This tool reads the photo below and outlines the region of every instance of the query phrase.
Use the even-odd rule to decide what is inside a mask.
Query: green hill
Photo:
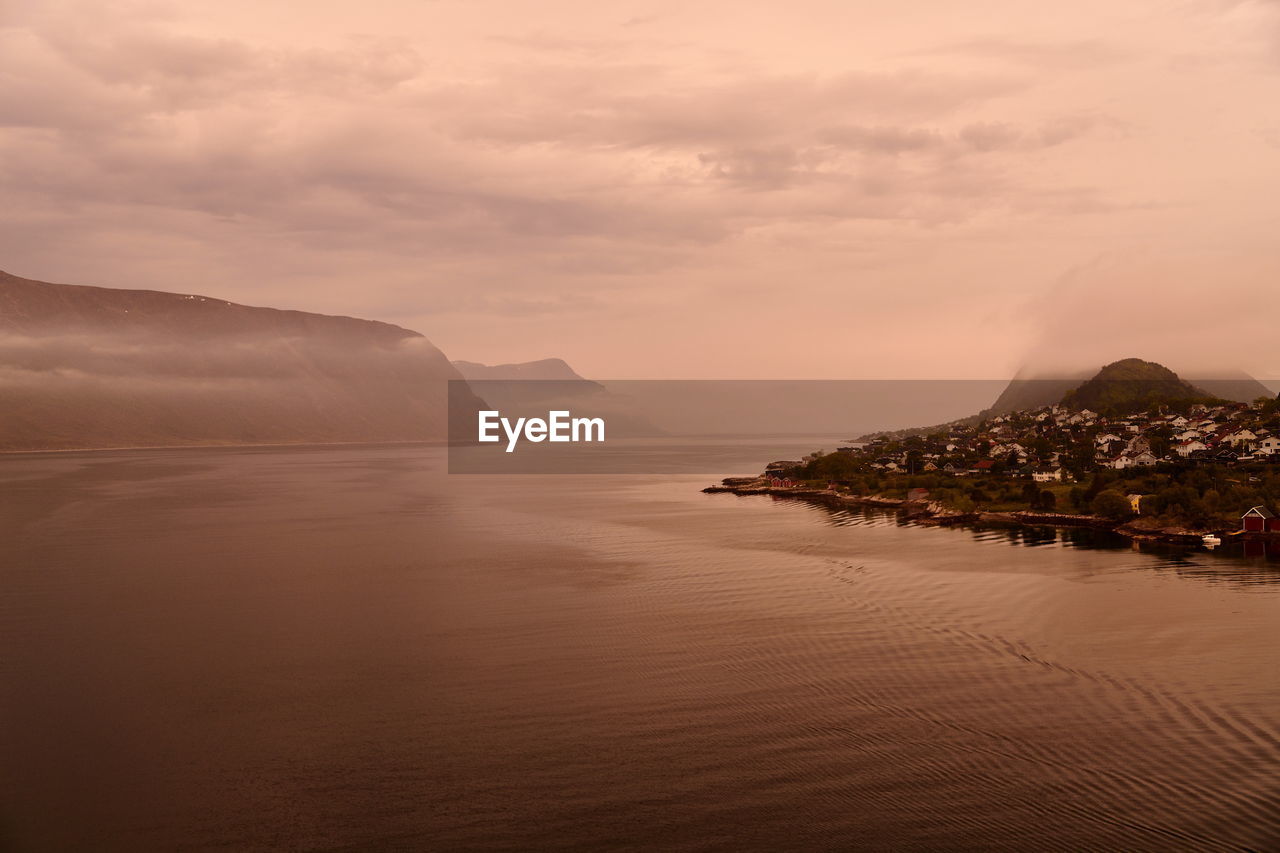
[[[1212,395],[1180,378],[1177,374],[1160,364],[1135,358],[1129,358],[1106,365],[1095,376],[1063,396],[1062,405],[1077,410],[1087,409],[1106,414],[1124,415],[1146,410],[1154,405],[1164,405],[1174,409],[1184,408],[1194,403],[1217,401]]]

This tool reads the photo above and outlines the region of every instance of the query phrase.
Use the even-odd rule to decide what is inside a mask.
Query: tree
[[[1053,512],[1056,508],[1056,495],[1051,490],[1042,490],[1039,496],[1039,508],[1044,511],[1049,512]]]
[[[1078,511],[1082,511],[1088,506],[1088,501],[1085,490],[1079,486],[1073,486],[1069,493],[1069,499],[1072,507]]]
[[[1091,509],[1094,514],[1115,521],[1121,521],[1126,520],[1133,516],[1131,502],[1122,494],[1113,490],[1105,490],[1098,493],[1091,503]]]

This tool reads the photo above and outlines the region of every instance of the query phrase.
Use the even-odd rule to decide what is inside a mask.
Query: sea
[[[751,473],[824,441],[737,441],[704,473],[600,475],[450,475],[445,450],[423,445],[147,450],[0,456],[0,849],[15,851],[284,850],[612,850],[1159,851],[1280,849],[1280,564],[1275,555],[1150,548],[1088,531],[938,529],[906,523],[890,512],[841,510],[772,497],[701,493],[719,477]]]

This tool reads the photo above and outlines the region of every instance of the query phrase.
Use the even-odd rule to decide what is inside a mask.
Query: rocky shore
[[[702,491],[709,494],[724,493],[739,495],[768,495],[838,507],[871,507],[897,510],[902,518],[922,525],[991,527],[995,526],[1080,527],[1110,531],[1134,540],[1190,545],[1200,545],[1204,533],[1179,528],[1149,529],[1134,526],[1133,522],[1119,523],[1101,516],[1043,512],[1029,510],[1005,512],[986,511],[964,512],[948,508],[935,501],[898,499],[877,495],[856,495],[829,489],[772,486],[766,478],[728,477],[718,485],[706,487]]]

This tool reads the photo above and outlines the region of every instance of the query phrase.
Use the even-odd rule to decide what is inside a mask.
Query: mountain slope
[[[1012,379],[992,405],[980,413],[980,417],[991,417],[1018,411],[1032,410],[1059,403],[1065,394],[1074,389],[1090,378],[1091,374],[1086,372],[1064,377],[1054,376],[1025,376],[1020,373]]]
[[[1154,404],[1166,404],[1199,399],[1209,399],[1211,395],[1183,380],[1175,373],[1162,365],[1135,358],[1130,358],[1105,365],[1096,375],[1063,396],[1062,403],[1069,408],[1128,414],[1145,409]]]
[[[1242,371],[1222,371],[1204,379],[1194,374],[1187,377],[1187,381],[1211,395],[1220,398],[1237,402],[1251,403],[1260,397],[1273,398],[1275,395],[1269,388],[1247,373]]]
[[[525,380],[588,381],[578,374],[564,361],[558,358],[549,358],[529,362],[494,365],[487,365],[470,361],[456,360],[451,362],[467,380]]]
[[[444,440],[448,434],[447,380],[463,379],[440,351],[415,332],[381,322],[241,305],[198,295],[53,284],[0,273],[0,450],[14,450],[177,445]],[[481,402],[462,386],[455,417],[472,422]]]

